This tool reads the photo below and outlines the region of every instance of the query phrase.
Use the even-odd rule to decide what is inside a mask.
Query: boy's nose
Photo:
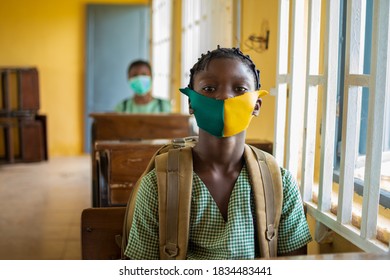
[[[233,91],[234,90],[227,89],[223,89],[219,91],[218,90],[216,97],[214,97],[218,100],[223,100],[234,97],[235,95]]]

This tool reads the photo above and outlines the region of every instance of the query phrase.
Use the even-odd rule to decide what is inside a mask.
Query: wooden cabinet
[[[39,87],[38,72],[36,68],[26,67],[17,68],[15,67],[9,67],[5,68],[0,68],[0,87],[1,91],[0,116],[0,163],[31,162],[46,160],[48,159],[46,136],[46,116],[38,114],[40,104],[39,97]]]
[[[38,72],[36,68],[24,67],[26,68],[0,68],[1,76],[2,104],[2,110],[9,112],[16,112],[25,111],[36,112],[40,109],[39,90],[39,85]]]

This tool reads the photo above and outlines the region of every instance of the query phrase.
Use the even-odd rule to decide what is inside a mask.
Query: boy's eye
[[[248,91],[249,90],[245,87],[236,87],[236,89],[235,90],[240,93],[244,93]]]
[[[210,86],[206,86],[202,88],[203,91],[209,93],[214,92],[216,90],[215,87]]]

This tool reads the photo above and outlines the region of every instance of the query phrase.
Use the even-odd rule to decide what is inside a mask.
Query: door
[[[85,116],[84,137],[85,141],[84,148],[85,152],[90,152],[91,144],[91,127],[92,121],[88,115],[93,112],[106,112],[113,111],[115,105],[125,98],[130,96],[130,91],[127,85],[127,67],[130,62],[137,59],[142,59],[149,60],[149,37],[150,30],[149,26],[150,18],[149,6],[141,5],[87,5],[87,20],[86,67]]]

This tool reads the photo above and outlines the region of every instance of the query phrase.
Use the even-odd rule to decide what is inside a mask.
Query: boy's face
[[[128,77],[129,79],[136,76],[142,75],[151,76],[151,73],[149,69],[146,65],[140,65],[132,67],[128,73]]]
[[[221,100],[241,95],[246,92],[256,91],[254,86],[255,82],[253,74],[249,68],[242,62],[238,59],[228,58],[215,58],[209,62],[208,66],[202,71],[195,74],[193,86],[195,91],[203,95],[213,98]]]
[[[256,90],[255,85],[255,79],[252,72],[243,62],[238,59],[228,58],[215,58],[209,62],[208,66],[202,71],[195,74],[193,83],[194,91],[206,96],[220,100],[223,100],[244,94],[246,92],[252,92]],[[261,98],[259,98],[256,103],[253,113],[254,116],[258,116],[262,102]],[[190,104],[189,110],[192,115],[193,111]]]

